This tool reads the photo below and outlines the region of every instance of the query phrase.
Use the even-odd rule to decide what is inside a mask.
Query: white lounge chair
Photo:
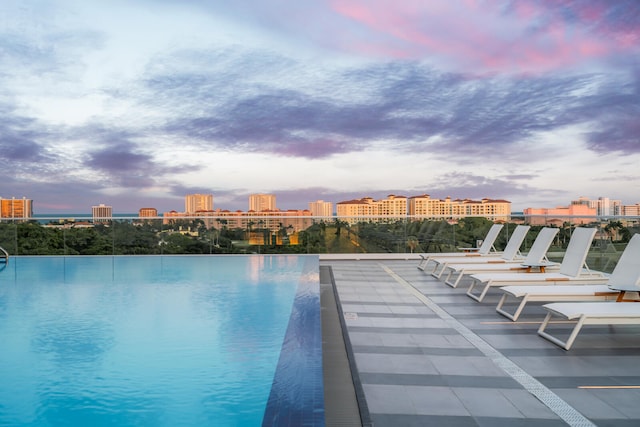
[[[538,330],[539,335],[566,350],[570,349],[583,325],[596,325],[603,324],[614,325],[619,324],[640,325],[640,304],[636,303],[616,302],[568,302],[564,303],[557,303],[545,304],[543,307],[549,312]],[[577,320],[576,325],[565,342],[545,331],[553,314],[567,320]]]
[[[638,300],[629,300],[624,298],[627,292],[640,292],[640,275],[632,278],[633,272],[629,270],[626,283],[617,282],[609,285],[610,289],[618,291],[619,295],[615,302],[573,302],[545,304],[543,307],[547,310],[547,314],[538,330],[539,335],[566,350],[570,349],[580,331],[584,325],[604,324],[613,325],[623,324],[634,325],[640,325],[640,304],[626,303],[628,301],[638,302]],[[575,320],[576,324],[565,342],[550,334],[546,329],[554,315],[567,320]],[[628,255],[633,261],[637,261],[640,250],[636,245],[632,255]],[[637,233],[630,243],[635,239],[640,241]],[[623,257],[628,253],[626,248]]]
[[[592,241],[595,235],[596,229],[578,227],[574,231],[558,271],[533,273],[485,273],[471,275],[471,283],[466,295],[481,303],[490,287],[501,287],[509,285],[545,285],[570,284],[605,284],[608,278],[602,273],[589,271],[585,262]],[[476,286],[483,286],[481,293],[474,295],[473,291]]]
[[[431,273],[432,277],[440,278],[446,270],[446,266],[451,263],[464,264],[505,263],[523,259],[519,249],[526,235],[531,226],[518,225],[510,237],[504,250],[499,256],[469,257],[436,257],[431,260],[435,265]]]
[[[558,263],[547,261],[546,254],[559,229],[545,227],[540,231],[528,253],[524,260],[515,261],[497,260],[492,259],[488,260],[478,260],[478,262],[465,261],[461,263],[456,262],[448,263],[443,266],[443,270],[444,282],[448,285],[455,288],[461,281],[464,275],[484,273],[505,273],[530,272],[535,267],[543,271],[547,268],[557,267]]]
[[[434,253],[422,254],[420,255],[422,259],[418,265],[418,269],[425,271],[428,264],[437,258],[442,257],[475,257],[480,256],[501,255],[495,249],[494,244],[504,224],[493,224],[487,233],[481,245],[476,248],[459,248],[462,252],[440,253]]]
[[[611,275],[608,279],[607,285],[570,285],[548,286],[508,286],[501,288],[503,295],[496,308],[497,312],[514,321],[517,320],[527,302],[532,301],[556,302],[567,301],[615,300],[622,301],[626,292],[635,292],[640,291],[640,234],[635,234],[627,245]],[[521,299],[513,315],[502,308],[509,298]]]

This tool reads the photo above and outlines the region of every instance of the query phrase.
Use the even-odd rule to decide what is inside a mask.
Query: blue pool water
[[[118,257],[12,257],[0,272],[0,426],[197,426],[324,425],[318,263],[315,256],[126,256]]]

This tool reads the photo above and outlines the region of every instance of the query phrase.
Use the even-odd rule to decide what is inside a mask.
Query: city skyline
[[[340,201],[369,197],[380,200],[391,194],[409,196],[427,193],[436,198],[502,199],[511,201],[513,209],[560,206],[580,195],[606,196],[632,204],[640,201],[640,60],[640,2],[592,0],[522,2],[458,0],[423,2],[392,2],[388,0],[313,0],[306,2],[279,0],[239,0],[231,3],[190,0],[83,2],[67,0],[6,0],[0,4],[0,158],[5,166],[0,172],[0,197],[33,198],[36,211],[58,214],[82,212],[99,203],[108,203],[116,213],[150,205],[159,211],[180,210],[186,194],[213,193],[219,206],[229,210],[245,209],[249,194],[278,194],[278,209],[301,209],[314,200]]]
[[[100,203],[90,207],[94,217],[97,209],[106,209],[115,214],[136,216],[137,211],[140,217],[171,215],[188,216],[192,215],[199,216],[206,212],[218,213],[249,212],[263,213],[271,211],[275,214],[290,211],[309,211],[314,216],[345,216],[360,215],[362,209],[368,212],[368,207],[356,208],[355,205],[380,206],[381,212],[373,213],[369,212],[370,215],[400,214],[403,208],[406,214],[419,216],[424,214],[423,209],[428,206],[429,212],[434,206],[467,205],[471,210],[474,205],[485,205],[487,210],[501,205],[501,212],[494,211],[493,214],[501,215],[505,214],[546,215],[545,210],[557,215],[562,211],[567,211],[564,215],[631,216],[637,216],[640,211],[640,202],[630,203],[601,196],[593,199],[585,196],[580,196],[562,204],[551,206],[528,206],[521,211],[511,209],[512,202],[507,200],[485,197],[476,200],[449,196],[440,198],[424,194],[407,196],[403,195],[389,195],[385,198],[375,199],[368,196],[362,196],[354,199],[338,201],[320,200],[308,201],[305,208],[300,206],[281,209],[276,204],[277,194],[250,194],[246,209],[230,209],[213,205],[214,194],[186,194],[183,199],[184,209],[173,208],[165,211],[149,206],[135,207],[114,213],[111,204]],[[0,200],[3,204],[3,219],[15,216],[8,213],[16,208],[20,212],[15,217],[46,216],[56,217],[56,213],[40,212],[33,209],[34,200],[26,197],[20,198],[5,198],[0,195]],[[579,210],[579,213],[571,213],[576,205],[590,208],[594,211]],[[80,210],[66,214],[86,215],[86,212]],[[404,208],[397,203],[404,199]],[[394,204],[393,213],[387,211]],[[347,209],[356,209],[359,213],[351,212]],[[339,205],[347,208],[340,212]],[[472,216],[479,213],[468,211]],[[451,212],[458,216],[461,212]],[[262,208],[257,206],[263,204]]]

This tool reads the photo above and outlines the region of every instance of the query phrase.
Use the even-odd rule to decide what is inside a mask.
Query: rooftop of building
[[[452,288],[416,268],[419,261],[410,254],[400,254],[395,260],[381,254],[348,259],[343,256],[321,256],[321,286],[334,285],[355,374],[354,394],[360,397],[361,422],[366,425],[403,427],[428,425],[447,426],[634,426],[640,424],[640,370],[640,326],[586,326],[569,352],[536,335],[536,331],[544,316],[541,304],[530,303],[517,323],[497,315],[495,309],[500,291],[491,291],[481,304],[466,296],[466,287]],[[337,400],[329,398],[327,402],[327,425],[353,425],[353,412],[348,399]],[[571,326],[560,323],[553,326],[569,331]]]

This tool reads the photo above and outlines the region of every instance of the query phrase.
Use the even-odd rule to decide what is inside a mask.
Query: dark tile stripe
[[[453,416],[423,415],[374,414],[372,414],[372,419],[376,427],[423,427],[427,426],[444,427],[476,427],[480,426],[503,427],[566,427],[566,423],[561,420],[528,418],[511,418],[489,417]]]
[[[482,356],[483,354],[476,348],[453,348],[431,347],[423,347],[383,346],[371,346],[357,345],[353,347],[354,353],[373,354],[393,354],[416,355],[432,355],[436,356],[440,355],[451,356]]]
[[[576,388],[580,386],[636,386],[640,385],[640,376],[588,376],[562,377],[554,376],[552,377],[537,377],[538,380],[550,388]],[[635,391],[640,393],[640,390]]]
[[[412,318],[420,319],[425,318],[423,319],[428,319],[439,318],[434,314],[420,314],[398,313],[381,313],[359,312],[356,311],[359,317],[368,318],[401,318],[414,319]],[[348,312],[353,312],[352,310]]]
[[[396,334],[410,334],[433,335],[458,335],[454,329],[450,328],[420,328],[398,327],[379,327],[357,326],[348,326],[348,331],[351,332],[389,333]]]
[[[365,384],[390,385],[417,386],[463,387],[468,388],[514,389],[523,389],[516,381],[509,377],[453,375],[402,374],[374,373],[360,373],[361,380]]]

